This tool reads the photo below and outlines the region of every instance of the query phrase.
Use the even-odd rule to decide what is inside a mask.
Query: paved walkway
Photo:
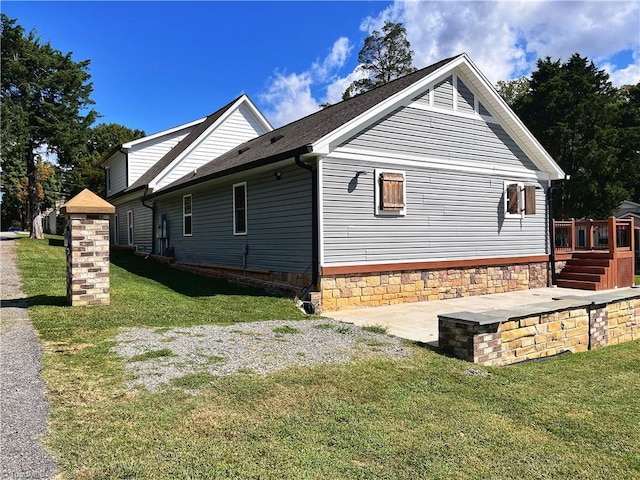
[[[1,300],[0,323],[0,479],[11,479],[34,478],[40,479],[52,478],[56,468],[51,456],[44,451],[41,440],[47,429],[46,417],[48,413],[48,405],[40,375],[42,354],[35,331],[27,315],[25,295],[21,292],[21,282],[15,263],[15,235],[2,232],[0,236],[0,284]]]
[[[541,288],[522,291],[433,301],[374,307],[368,307],[330,312],[322,312],[323,316],[355,324],[360,326],[371,325],[378,325],[386,327],[388,332],[399,337],[435,345],[438,341],[438,314],[464,311],[477,312],[511,308],[523,305],[547,302],[563,296],[586,296],[603,292],[598,292],[561,288]]]

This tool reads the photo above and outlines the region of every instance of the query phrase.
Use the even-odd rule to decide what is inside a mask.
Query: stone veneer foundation
[[[322,276],[320,288],[321,310],[330,311],[359,306],[374,306],[431,300],[438,300],[461,297],[539,288],[547,286],[548,266],[547,261],[523,264],[430,270],[396,271],[360,274]]]

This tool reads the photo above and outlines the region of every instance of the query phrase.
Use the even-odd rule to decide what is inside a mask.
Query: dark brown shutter
[[[387,211],[401,211],[404,207],[404,187],[403,189],[404,178],[404,174],[383,172],[380,177],[381,186],[380,190],[381,194],[381,209]]]
[[[507,205],[507,212],[510,214],[520,214],[518,202],[518,184],[511,184],[507,186],[507,193],[506,197]]]
[[[536,213],[536,194],[535,196],[536,186],[525,186],[525,215],[532,215]]]

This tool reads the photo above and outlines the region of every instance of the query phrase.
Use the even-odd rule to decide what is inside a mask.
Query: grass
[[[362,330],[368,331],[374,333],[382,334],[386,334],[387,332],[387,327],[382,326],[378,325],[367,325],[362,327]]]
[[[635,275],[634,280],[634,284],[636,285],[640,285],[640,275]]]
[[[170,357],[175,355],[171,349],[165,348],[166,349],[154,350],[150,350],[145,352],[141,354],[135,355],[128,360],[132,362],[137,361],[143,361],[163,357]]]
[[[282,325],[284,326],[277,327],[273,329],[273,332],[279,334],[296,334],[300,333],[300,330],[294,327],[288,326],[290,325]]]
[[[26,239],[17,244],[31,306],[29,312],[46,347],[43,372],[52,405],[48,446],[56,454],[63,479],[145,478],[399,478],[582,478],[587,479],[640,478],[640,341],[542,362],[488,369],[490,377],[464,374],[471,364],[417,347],[412,357],[398,361],[380,359],[286,370],[263,377],[252,373],[218,378],[202,372],[173,380],[173,387],[161,392],[127,391],[123,360],[111,353],[112,337],[120,326],[146,325],[160,328],[217,322],[227,324],[253,319],[299,319],[302,315],[290,302],[147,263],[139,258],[114,258],[111,307],[64,307],[64,250]],[[150,269],[151,279],[140,276],[141,269]]]

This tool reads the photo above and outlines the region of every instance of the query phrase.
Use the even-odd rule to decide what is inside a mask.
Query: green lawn
[[[48,446],[57,456],[63,478],[400,478],[640,478],[640,342],[528,364],[488,369],[490,377],[465,375],[470,364],[416,347],[413,357],[403,360],[369,360],[345,364],[292,369],[267,376],[241,375],[210,379],[198,395],[176,388],[156,393],[127,391],[123,361],[110,351],[117,327],[137,325],[174,326],[267,319],[302,319],[302,315],[288,300],[262,296],[258,292],[179,272],[138,257],[114,254],[112,269],[112,307],[64,307],[64,250],[27,238],[18,242],[20,265],[25,276],[25,291],[31,298],[30,314],[46,347],[43,372],[52,404]]]

